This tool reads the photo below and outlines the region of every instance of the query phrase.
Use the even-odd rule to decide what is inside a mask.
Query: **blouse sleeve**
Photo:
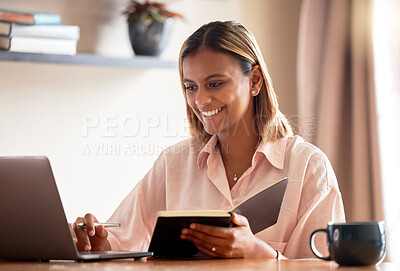
[[[317,151],[310,156],[304,176],[300,202],[298,212],[296,226],[289,240],[284,253],[288,258],[304,258],[315,257],[311,250],[309,242],[311,233],[316,229],[321,228],[326,228],[329,221],[340,222],[345,222],[344,208],[341,194],[339,190],[337,180],[331,165],[328,159],[321,151]],[[327,236],[323,233],[318,233],[315,239],[317,249],[325,255],[328,255],[327,244]]]
[[[165,181],[163,181],[165,177],[165,157],[161,154],[155,162],[152,168],[120,204],[108,221],[116,221],[121,223],[121,227],[107,229],[109,233],[108,239],[113,250],[147,251],[156,217],[159,210],[165,209]]]

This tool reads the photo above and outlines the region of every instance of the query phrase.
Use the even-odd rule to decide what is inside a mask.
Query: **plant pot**
[[[133,50],[136,55],[159,56],[165,48],[169,39],[173,25],[174,18],[169,18],[163,22],[159,22],[154,20],[143,20],[139,18],[128,23],[130,41]]]

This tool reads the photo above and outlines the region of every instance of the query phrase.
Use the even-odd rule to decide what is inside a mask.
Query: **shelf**
[[[102,66],[136,68],[167,68],[172,69],[177,68],[177,61],[162,60],[157,57],[145,56],[137,56],[130,58],[117,58],[107,57],[90,54],[78,54],[73,56],[67,55],[44,54],[32,53],[24,53],[14,52],[0,51],[0,61],[32,62],[39,63],[49,63],[62,64],[79,65]]]

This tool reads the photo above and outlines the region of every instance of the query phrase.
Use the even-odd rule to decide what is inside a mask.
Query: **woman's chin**
[[[217,135],[223,133],[226,129],[227,128],[223,125],[220,125],[224,123],[217,122],[213,122],[204,120],[202,120],[203,127],[205,131],[209,134],[213,136],[213,135]]]
[[[214,130],[206,129],[205,130],[209,135],[213,136],[218,134],[218,132]]]
[[[224,134],[225,134],[224,130],[220,129],[209,129],[205,128],[205,130],[208,134],[212,136],[216,135],[218,136]]]

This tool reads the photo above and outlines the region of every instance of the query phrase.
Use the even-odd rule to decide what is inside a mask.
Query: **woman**
[[[326,226],[329,221],[345,221],[342,200],[334,173],[326,156],[318,149],[297,136],[293,136],[290,125],[278,108],[278,104],[267,69],[255,39],[245,27],[237,22],[211,22],[201,27],[184,42],[179,56],[179,70],[192,137],[165,150],[156,161],[153,167],[118,207],[110,220],[121,222],[122,228],[105,230],[103,226],[94,227],[93,222],[98,220],[89,213],[83,218],[78,218],[74,226],[78,248],[82,250],[101,250],[112,249],[147,250],[158,211],[167,210],[220,209],[228,210],[249,196],[285,176],[290,177],[277,223],[254,236],[251,231],[246,218],[237,214],[233,214],[233,221],[238,227],[224,228],[195,224],[182,231],[181,238],[192,241],[202,253],[212,257],[232,257],[277,258],[282,254],[289,258],[312,257],[308,239],[314,229]],[[321,252],[325,246],[323,238],[316,243]],[[88,226],[83,230],[75,225],[80,222],[86,222]]]

